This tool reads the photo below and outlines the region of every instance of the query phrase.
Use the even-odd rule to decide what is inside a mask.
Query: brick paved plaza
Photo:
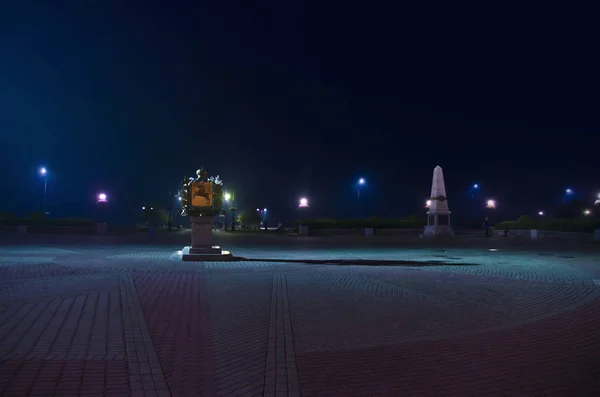
[[[267,240],[228,237],[219,242],[247,261],[200,263],[174,261],[172,254],[181,244],[159,245],[147,243],[135,245],[44,243],[0,245],[0,396],[460,396],[591,396],[600,394],[600,250],[595,247],[568,251],[521,249],[485,243],[437,247],[396,247],[392,244],[371,246],[337,242],[331,246],[291,237]],[[383,266],[386,259],[406,264]],[[341,265],[325,263],[343,258]]]

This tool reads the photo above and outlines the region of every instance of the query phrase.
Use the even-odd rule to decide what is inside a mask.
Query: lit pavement
[[[474,248],[408,248],[343,246],[321,247],[297,244],[290,237],[257,246],[231,239],[225,241],[238,256],[271,260],[211,263],[175,262],[169,257],[179,246],[161,247],[150,245],[6,245],[0,247],[0,395],[5,396],[485,396],[592,396],[600,390],[600,250],[587,249],[586,253],[505,250],[491,251],[481,244]],[[277,262],[276,259],[328,261],[344,258],[344,266]],[[381,260],[420,261],[425,266],[377,266]],[[369,264],[356,266],[351,262],[362,260]]]

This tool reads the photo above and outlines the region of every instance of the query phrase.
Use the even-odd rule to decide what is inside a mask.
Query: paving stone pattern
[[[151,246],[59,247],[7,246],[0,248],[0,396],[426,396],[593,396],[600,390],[600,255],[566,253],[561,255],[518,252],[493,253],[482,250],[393,249],[339,248],[328,250],[241,248],[244,257],[271,259],[238,262],[198,263],[173,261],[173,251]],[[440,261],[439,266],[365,266],[352,260]],[[304,259],[346,259],[345,266],[285,262]]]
[[[273,288],[271,298],[270,321],[266,366],[264,396],[300,396],[300,389],[295,352],[294,337],[288,296],[286,274],[276,273],[273,282]]]

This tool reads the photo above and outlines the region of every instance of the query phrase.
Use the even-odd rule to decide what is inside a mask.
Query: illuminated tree
[[[161,226],[167,224],[169,219],[169,215],[168,211],[158,206],[152,205],[145,205],[142,211],[142,222],[149,226]]]
[[[261,217],[260,213],[255,210],[250,209],[250,210],[243,211],[239,216],[239,223],[243,225],[252,226],[256,226],[257,228],[260,224],[261,222]]]

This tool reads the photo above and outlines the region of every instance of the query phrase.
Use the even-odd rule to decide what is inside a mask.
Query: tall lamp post
[[[108,202],[108,198],[107,193],[101,192],[96,195],[96,203],[98,207],[97,232],[100,234],[106,234],[107,230],[107,222]]]
[[[98,206],[99,216],[99,222],[106,223],[107,219],[108,203],[108,197],[106,193],[102,192],[101,192],[97,194],[96,198],[96,202]]]
[[[183,199],[182,198],[181,194],[179,194],[181,193],[177,194],[178,207],[181,208],[181,203]],[[181,227],[181,226],[179,222],[177,224],[178,231]]]
[[[235,222],[236,224],[235,212],[237,209],[234,204],[235,198],[234,194],[229,193],[225,193],[224,196],[225,201],[231,203],[231,207],[230,210],[232,218],[231,225],[231,231],[234,232],[235,230]]]
[[[47,176],[48,172],[46,168],[45,167],[41,167],[39,171],[40,175],[43,177],[44,181],[44,194],[43,211],[44,215],[47,215]]]
[[[264,223],[265,228],[265,232],[267,232],[268,231],[267,226],[267,219],[266,221],[267,213],[267,208],[262,209],[258,208],[257,207],[257,211],[260,215],[261,221],[261,223]],[[260,226],[259,224],[259,228],[260,230]]]
[[[366,182],[364,178],[359,178],[359,179],[357,183],[357,207],[359,215],[360,217],[360,195],[361,187],[365,185]]]
[[[173,199],[177,199],[180,203],[182,200],[182,198],[180,193],[173,195],[172,194],[171,190],[169,190],[169,204],[167,208],[168,214],[168,221],[167,225],[168,227],[168,231],[172,231],[172,215],[173,203]]]

